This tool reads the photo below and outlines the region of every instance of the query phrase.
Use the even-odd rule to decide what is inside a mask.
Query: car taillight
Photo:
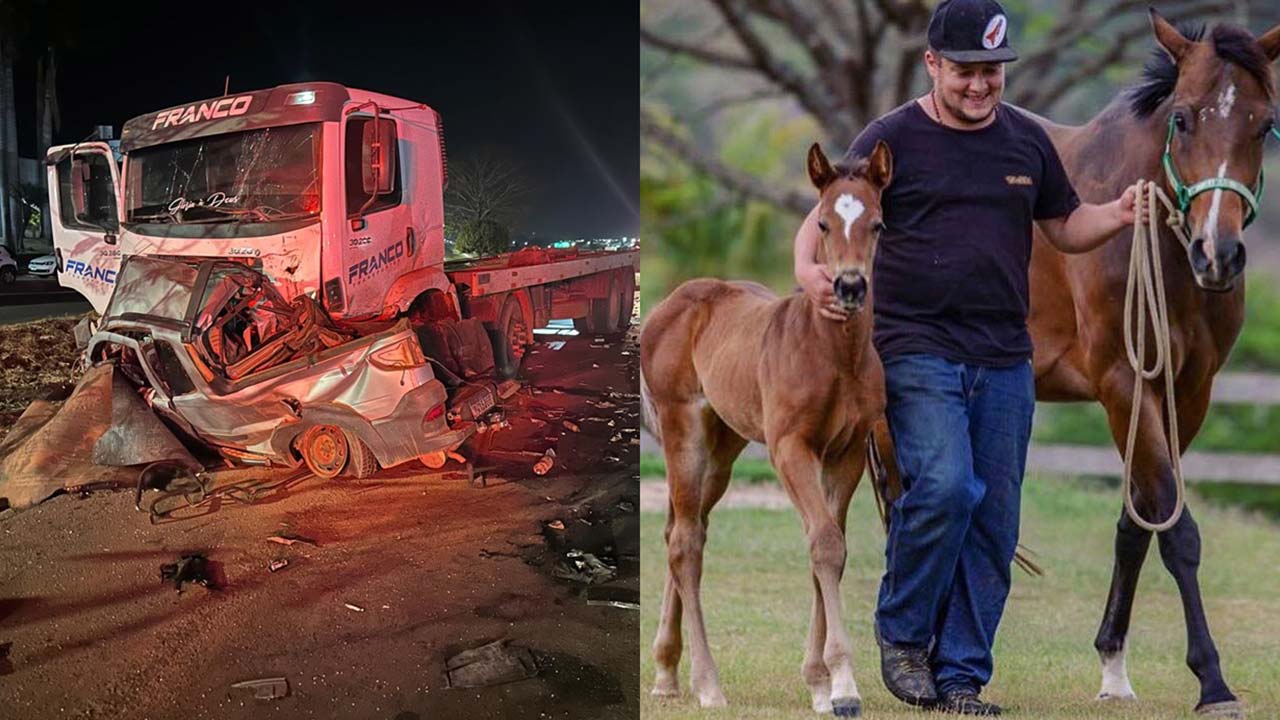
[[[404,370],[413,369],[424,365],[427,361],[421,350],[416,337],[410,336],[390,346],[376,350],[370,356],[370,362],[376,367],[383,370]]]
[[[429,422],[437,419],[443,416],[445,412],[445,404],[440,404],[433,407],[425,414],[424,421]]]

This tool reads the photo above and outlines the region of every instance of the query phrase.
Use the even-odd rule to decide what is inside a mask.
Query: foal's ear
[[[837,174],[822,151],[818,143],[814,143],[809,150],[807,163],[809,176],[814,186],[820,191],[824,190],[830,183],[836,179]]]
[[[1150,7],[1149,12],[1154,34],[1158,43],[1172,59],[1176,65],[1182,59],[1194,42],[1189,40],[1176,28],[1159,14],[1154,7]]]
[[[867,178],[881,190],[888,186],[892,178],[892,167],[893,163],[891,150],[884,140],[878,140],[869,158],[869,164],[867,172]]]
[[[1280,25],[1277,25],[1258,39],[1259,44],[1266,55],[1271,61],[1275,61],[1280,55]]]

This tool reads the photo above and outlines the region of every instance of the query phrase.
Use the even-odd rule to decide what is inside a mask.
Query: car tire
[[[371,449],[361,440],[351,432],[344,431],[349,449],[349,457],[344,475],[358,479],[369,478],[379,470],[380,466]]]
[[[8,285],[13,283],[16,281],[17,275],[16,270],[12,267],[4,267],[0,269],[0,284]]]
[[[331,479],[341,474],[348,462],[350,450],[344,431],[332,425],[316,425],[306,430],[297,440],[297,447],[309,470],[317,476],[326,479]]]

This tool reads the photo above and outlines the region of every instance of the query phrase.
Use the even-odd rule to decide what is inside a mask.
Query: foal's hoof
[[[723,694],[720,690],[717,689],[698,694],[699,705],[703,708],[715,708],[727,706],[727,701]]]
[[[1136,701],[1138,697],[1130,690],[1128,691],[1102,691],[1096,696],[1096,700],[1101,701]]]
[[[847,697],[845,698],[837,698],[832,700],[832,712],[837,717],[850,717],[855,718],[861,716],[861,702],[859,697]]]
[[[1194,711],[1199,715],[1207,717],[1220,718],[1238,719],[1242,720],[1246,717],[1244,704],[1238,700],[1231,700],[1198,705]]]
[[[660,686],[655,684],[651,690],[651,695],[658,698],[674,698],[679,697],[680,693],[678,687],[668,687]]]

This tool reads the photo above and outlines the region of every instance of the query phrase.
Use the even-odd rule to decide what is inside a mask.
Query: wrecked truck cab
[[[295,467],[304,463],[319,476],[366,476],[378,469],[455,448],[475,431],[473,422],[449,424],[446,387],[438,380],[406,320],[356,338],[353,331],[333,323],[310,297],[301,296],[288,303],[264,275],[242,263],[211,260],[192,262],[134,255],[121,264],[116,291],[87,350],[91,363],[111,362],[138,387],[151,408],[224,456],[244,462]]]

